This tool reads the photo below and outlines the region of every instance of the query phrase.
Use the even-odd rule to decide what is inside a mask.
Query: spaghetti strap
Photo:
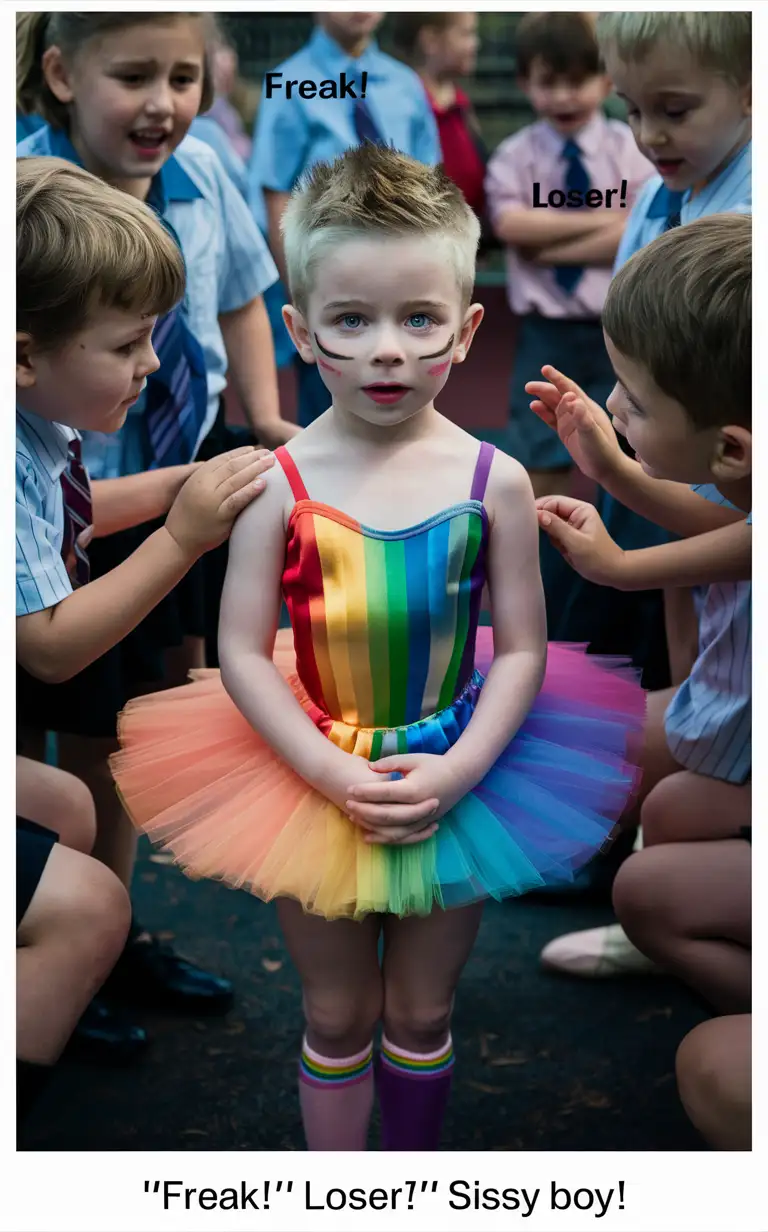
[[[481,443],[473,478],[470,496],[470,500],[476,500],[483,502],[489,474],[495,450],[495,446],[485,441]]]
[[[283,445],[274,450],[274,455],[279,462],[287,478],[296,501],[310,499],[293,458]]]

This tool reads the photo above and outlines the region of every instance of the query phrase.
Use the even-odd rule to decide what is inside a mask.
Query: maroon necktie
[[[61,484],[64,507],[64,535],[62,555],[75,588],[85,584],[90,580],[90,568],[87,551],[79,545],[78,538],[84,530],[92,526],[92,503],[88,473],[81,460],[81,442],[77,438],[69,443],[67,464],[61,476]]]

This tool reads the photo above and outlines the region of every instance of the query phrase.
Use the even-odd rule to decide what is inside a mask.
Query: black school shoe
[[[224,1015],[231,1009],[234,999],[234,990],[230,981],[203,970],[177,954],[169,945],[162,943],[135,923],[131,928],[125,948],[104,987],[104,992],[110,999],[155,1010],[168,1010],[191,1015]]]
[[[75,1059],[106,1065],[128,1065],[138,1060],[144,1053],[149,1043],[149,1037],[143,1028],[127,1020],[119,1011],[100,996],[96,996],[87,1008],[78,1023],[66,1047],[66,1055]]]

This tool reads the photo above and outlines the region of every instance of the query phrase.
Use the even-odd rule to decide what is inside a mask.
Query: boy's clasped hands
[[[541,371],[549,380],[528,382],[525,390],[534,397],[530,407],[558,436],[585,477],[601,483],[632,461],[622,451],[609,415],[574,382],[553,367],[545,367]],[[628,556],[608,533],[597,510],[588,502],[563,496],[543,496],[536,501],[539,525],[568,562],[581,576],[594,583],[621,589],[628,580]]]

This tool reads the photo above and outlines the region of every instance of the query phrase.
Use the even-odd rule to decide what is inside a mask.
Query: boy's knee
[[[640,816],[640,822],[645,844],[650,847],[664,841],[668,834],[673,838],[675,831],[677,818],[680,810],[685,805],[686,783],[686,776],[684,772],[666,777],[656,784],[642,804]]]
[[[656,921],[663,912],[663,894],[658,879],[658,861],[654,850],[644,849],[631,855],[619,868],[613,884],[612,901],[618,920],[630,935],[638,928],[644,928]]]
[[[749,1125],[751,1118],[751,1104],[749,1096],[749,1083],[737,1081],[732,1066],[733,1058],[727,1054],[728,1041],[724,1041],[721,1034],[723,1020],[716,1018],[698,1025],[684,1038],[677,1051],[675,1066],[679,1096],[688,1116],[699,1131],[714,1145],[736,1149],[748,1149]],[[739,1146],[734,1142],[726,1142],[726,1138],[745,1139]]]
[[[62,771],[58,795],[57,813],[62,841],[75,850],[88,854],[92,850],[96,835],[96,811],[93,797],[87,785],[73,775]]]
[[[384,1027],[387,1037],[394,1043],[412,1051],[431,1051],[441,1046],[449,1032],[452,1010],[452,1000],[426,1002],[412,996],[406,996],[387,990],[384,1011]]]
[[[346,1046],[348,1041],[351,1052],[363,1047],[372,1039],[376,1025],[381,1017],[383,996],[380,987],[374,985],[369,988],[341,994],[336,991],[327,993],[321,991],[304,993],[304,1010],[307,1026],[315,1037],[331,1046]]]
[[[113,872],[94,858],[78,854],[76,863],[70,865],[60,877],[50,897],[49,922],[67,936],[69,944],[105,960],[119,956],[128,934],[131,918],[131,907],[128,892]]]

